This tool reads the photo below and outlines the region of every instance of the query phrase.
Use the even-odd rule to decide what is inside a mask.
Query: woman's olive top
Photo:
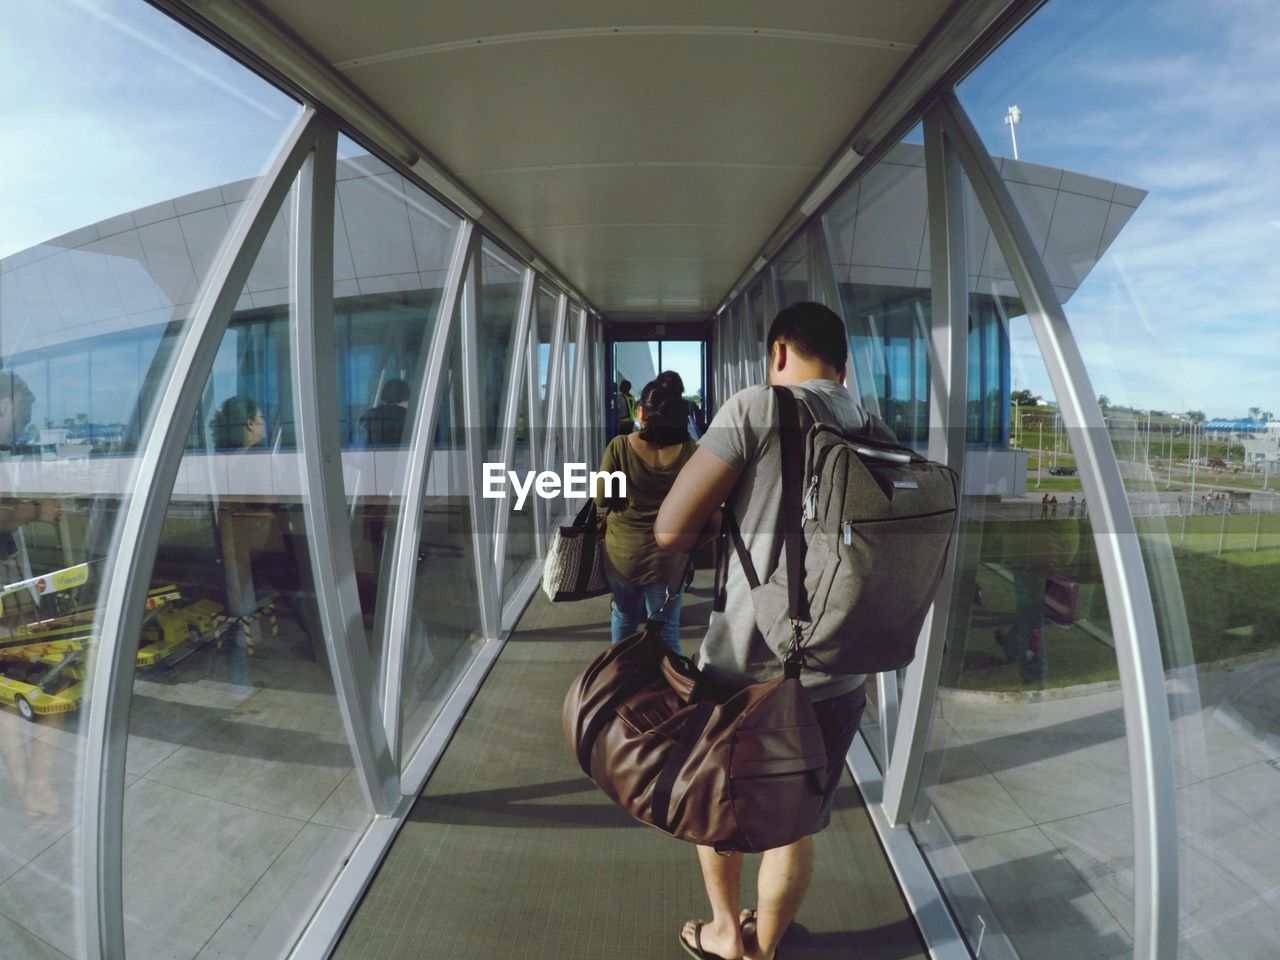
[[[682,443],[678,457],[667,467],[654,467],[645,462],[633,449],[626,434],[614,438],[606,448],[600,466],[600,472],[621,471],[626,477],[626,501],[604,498],[602,483],[595,498],[598,506],[610,508],[605,539],[606,567],[615,577],[637,584],[647,584],[659,581],[670,583],[684,567],[687,557],[681,554],[665,553],[657,547],[653,531],[658,510],[681,468],[692,455],[697,445],[691,439]]]

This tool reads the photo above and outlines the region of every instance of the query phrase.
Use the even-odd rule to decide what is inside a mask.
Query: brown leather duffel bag
[[[637,819],[677,838],[727,851],[757,852],[788,844],[810,833],[820,810],[827,765],[823,738],[810,702],[798,679],[798,664],[789,665],[783,676],[735,691],[715,690],[689,659],[674,654],[659,637],[660,624],[650,621],[640,632],[603,651],[574,682],[565,698],[562,717],[565,733],[582,769],[607,795]]]

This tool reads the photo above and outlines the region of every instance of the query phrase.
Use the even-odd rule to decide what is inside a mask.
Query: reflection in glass
[[[1035,405],[1022,404],[1021,448],[1012,448],[1009,427],[1012,383],[1048,383],[1037,354],[1023,354],[1012,370],[1009,341],[1027,338],[1030,327],[975,197],[965,184],[969,284],[968,393],[963,499],[957,541],[956,581],[922,791],[912,826],[974,948],[982,937],[984,951],[1046,957],[1069,951],[1103,957],[1123,956],[1131,949],[1132,911],[1121,908],[1115,895],[1132,899],[1133,873],[1114,842],[1128,815],[1129,771],[1114,644],[1110,638],[1092,531],[1078,477],[1045,477],[1039,489],[1033,469],[1054,454],[1026,429],[1030,422],[1056,417],[1057,401],[1046,389]],[[1086,857],[1109,877],[1110,894],[1102,895],[1084,882],[1077,864]],[[891,341],[886,352],[891,377],[897,360]],[[1070,460],[1070,445],[1063,436],[1063,460]]]
[[[161,538],[139,653],[130,718],[124,827],[126,939],[130,957],[194,956],[212,936],[228,952],[253,939],[264,924],[277,951],[291,943],[369,820],[364,800],[351,776],[352,758],[330,676],[309,560],[300,471],[294,437],[288,332],[292,304],[262,295],[245,323],[232,319],[191,432],[204,442],[191,445],[182,461]],[[291,229],[282,213],[259,258],[261,290],[287,291],[287,276],[272,266],[287,263]],[[190,907],[175,912],[168,891],[181,888]],[[300,857],[310,864],[304,876],[282,868]],[[254,898],[251,891],[269,886],[278,892],[273,898]]]
[[[507,501],[509,516],[506,534],[505,556],[502,567],[503,572],[502,593],[504,599],[510,599],[513,590],[530,570],[535,559],[534,516],[536,497],[530,497],[520,510],[516,510],[516,499],[510,496]],[[517,386],[517,398],[518,408],[511,459],[507,468],[521,475],[534,469],[533,434],[529,427],[529,399],[533,381],[527,366]]]
[[[423,502],[419,547],[409,631],[406,641],[401,700],[403,757],[407,762],[481,640],[475,561],[477,542],[472,526],[470,504],[471,485],[468,470],[460,325],[461,311],[457,310],[452,320],[446,361],[438,390],[436,442],[430,458]]]
[[[1279,68],[1271,40],[1280,28],[1280,12],[1273,4],[1214,4],[1192,19],[1179,16],[1172,2],[1110,4],[1088,0],[1065,9],[1049,3],[957,90],[971,117],[1006,110],[1012,77],[1025,115],[1018,142],[1033,165],[1002,158],[999,169],[1041,248],[1055,289],[1072,291],[1064,306],[1100,400],[1138,530],[1155,605],[1172,721],[1180,885],[1178,958],[1262,958],[1274,953],[1280,862],[1280,773],[1275,764],[1280,733],[1280,592],[1276,482],[1276,308],[1274,199],[1280,184],[1274,104],[1258,100],[1256,91],[1274,88]],[[1127,807],[1101,808],[1063,827],[1070,841],[1058,843],[1087,888],[1126,924],[1132,912],[1133,823]],[[1053,422],[1028,423],[1021,412],[1023,445],[1047,447],[1042,482],[1060,484],[1075,462],[1053,439]],[[1075,72],[1065,85],[1058,66],[1085,59],[1123,69]],[[1008,153],[998,125],[978,124],[994,153]],[[1041,130],[1093,130],[1087,138],[1031,136],[1032,122]],[[1105,636],[1110,622],[1083,596],[1084,615]],[[1109,248],[1093,270],[1090,247],[1100,234]],[[1044,393],[1040,381],[1027,381],[1032,393]],[[1015,358],[1028,345],[1014,336]]]
[[[777,286],[777,302],[781,308],[800,301],[811,300],[809,254],[809,237],[807,233],[801,233],[779,256],[773,267]],[[758,339],[758,314],[753,301],[753,339]]]
[[[343,468],[355,569],[365,628],[375,662],[381,651],[381,623],[392,574],[387,567],[408,476],[407,449],[427,367],[427,354],[435,331],[449,263],[461,221],[457,216],[351,141],[340,136],[335,199],[333,329],[339,421],[336,429],[344,449]]]
[[[146,3],[50,4],[22,0],[6,6],[0,46],[0,79],[10,98],[5,123],[5,174],[0,180],[0,559],[0,955],[73,958],[82,955],[79,805],[85,766],[86,681],[97,647],[99,601],[118,558],[111,554],[116,519],[135,482],[136,452],[201,287],[242,203],[300,112],[297,104]],[[153,955],[193,957],[221,929],[243,932],[250,891],[275,859],[266,849],[235,864],[205,841],[197,857],[165,840],[189,821],[205,837],[221,836],[246,813],[226,817],[194,795],[158,803],[153,771],[224,711],[207,701],[196,710],[201,724],[171,720],[168,707],[154,711],[147,756],[129,750],[127,794],[157,802],[126,803],[126,832],[145,824],[152,846],[144,864],[125,850],[125,906],[131,939],[162,902],[171,909],[178,876],[189,906],[154,924],[169,944]],[[138,655],[140,712],[191,693],[194,688],[170,685],[166,656],[193,649],[196,623],[208,634],[213,604],[223,603],[220,579],[216,601],[158,567]],[[192,569],[203,570],[216,545],[194,504],[181,505],[192,513],[186,547]]]

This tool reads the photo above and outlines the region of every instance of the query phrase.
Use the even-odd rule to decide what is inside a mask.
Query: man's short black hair
[[[766,347],[771,356],[774,342],[782,341],[804,359],[824,363],[838,370],[846,368],[848,353],[848,343],[842,319],[828,307],[813,301],[800,301],[787,306],[778,313],[770,326]]]
[[[629,393],[633,384],[628,380],[624,379],[619,382],[619,388],[622,393]]]

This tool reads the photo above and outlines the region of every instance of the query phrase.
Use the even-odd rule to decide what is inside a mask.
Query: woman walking
[[[668,590],[673,593],[661,635],[670,648],[679,653],[679,620],[683,585],[680,581],[687,557],[660,551],[655,541],[652,528],[659,508],[680,470],[696,448],[688,433],[688,408],[676,381],[666,372],[645,386],[636,405],[637,432],[614,437],[603,454],[601,472],[621,471],[626,477],[626,499],[597,496],[597,506],[610,508],[605,537],[605,562],[607,578],[613,595],[611,630],[614,644],[639,630],[647,618],[666,603]]]

